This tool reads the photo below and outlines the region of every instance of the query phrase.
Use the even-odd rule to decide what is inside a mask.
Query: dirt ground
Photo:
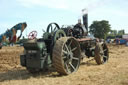
[[[74,73],[67,76],[62,76],[57,73],[58,72],[53,71],[41,72],[36,74],[32,74],[27,72],[26,69],[21,66],[20,65],[20,55],[23,51],[23,47],[17,47],[19,46],[11,47],[2,47],[4,48],[0,50],[0,85],[128,85],[128,47],[121,45],[109,45],[110,53],[110,57],[108,63],[107,63],[103,65],[98,65],[96,64],[94,59],[84,59],[80,67],[77,72]]]

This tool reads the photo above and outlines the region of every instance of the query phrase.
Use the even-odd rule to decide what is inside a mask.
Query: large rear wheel
[[[61,74],[67,75],[72,73],[73,72],[77,71],[78,68],[80,64],[81,54],[79,43],[77,42],[75,38],[67,37],[63,37],[58,40],[56,42],[53,49],[53,54],[52,58],[53,62],[53,66],[56,68],[57,72],[59,72]]]

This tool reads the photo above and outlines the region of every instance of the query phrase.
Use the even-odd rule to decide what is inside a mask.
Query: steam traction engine
[[[94,57],[97,64],[103,64],[107,62],[109,57],[107,45],[103,42],[93,37],[88,36],[88,31],[87,14],[86,14],[84,15],[83,16],[83,24],[85,25],[81,25],[81,23],[76,24],[75,26],[71,26],[60,28],[58,24],[54,23],[50,23],[47,28],[46,32],[43,35],[43,37],[44,38],[31,40],[25,43],[24,44],[24,50],[25,48],[24,54],[22,54],[20,58],[22,67],[23,66],[26,67],[29,72],[35,72],[47,69],[53,66],[56,70],[58,72],[61,74],[67,75],[78,70],[80,63],[82,58],[87,57],[85,58]]]

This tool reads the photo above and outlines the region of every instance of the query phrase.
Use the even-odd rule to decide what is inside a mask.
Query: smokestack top
[[[82,8],[82,13],[83,15],[88,14],[88,11],[85,7],[83,10]]]

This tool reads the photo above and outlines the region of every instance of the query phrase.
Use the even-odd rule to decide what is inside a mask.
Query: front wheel
[[[95,48],[95,60],[98,65],[103,64],[107,62],[109,58],[109,51],[107,46],[106,43],[97,43],[96,47]]]

